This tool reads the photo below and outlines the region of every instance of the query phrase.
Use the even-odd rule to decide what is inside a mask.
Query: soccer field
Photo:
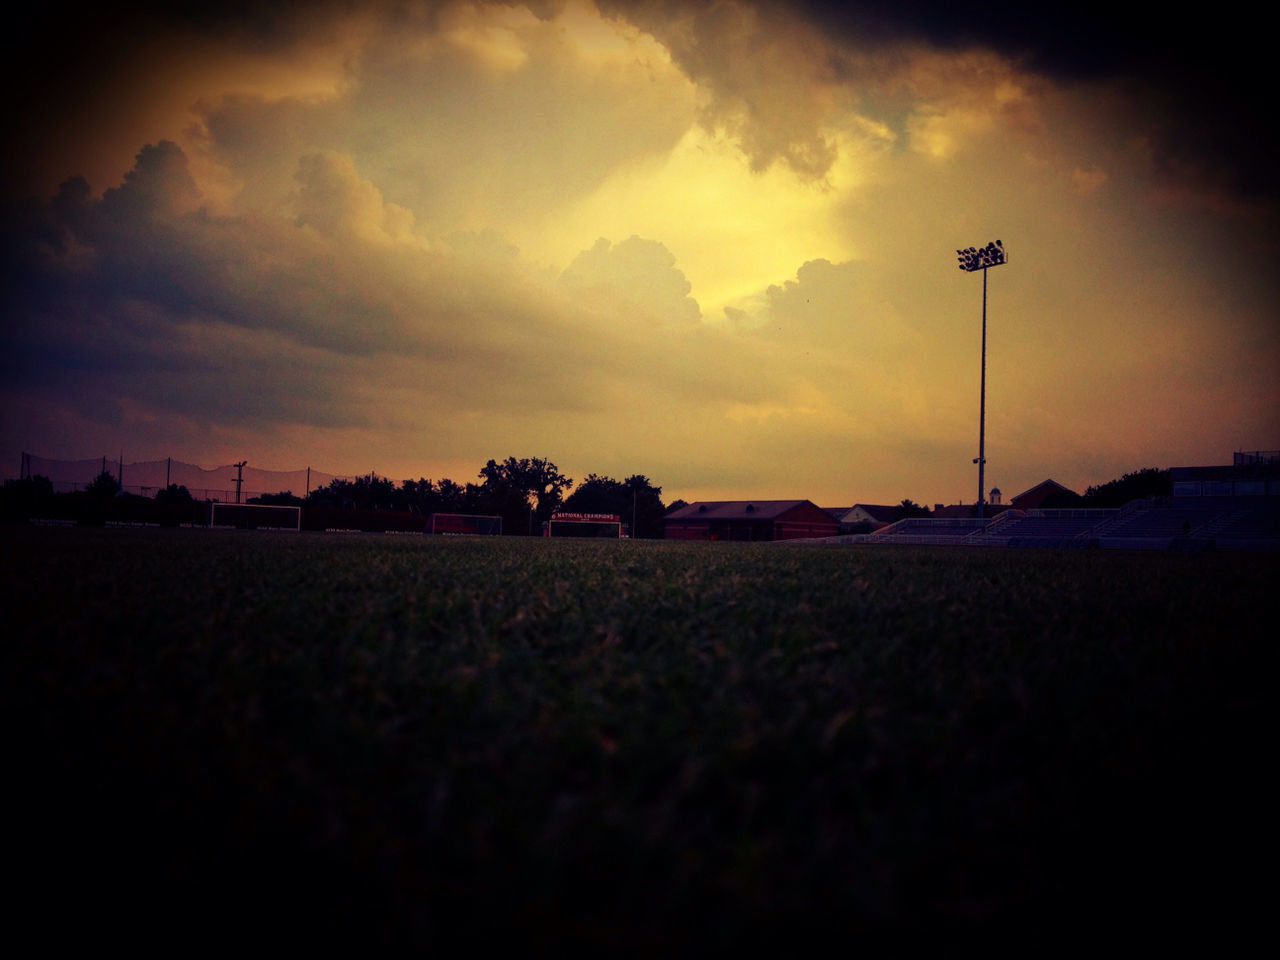
[[[1180,916],[1185,932],[1231,914],[1219,945],[1247,932],[1239,912],[1261,906],[1243,867],[1263,817],[1263,781],[1277,555],[406,537],[244,531],[2,528],[11,736],[10,781],[21,826],[15,865],[27,881],[15,913],[101,941],[105,929],[139,944],[446,946],[516,941],[535,953],[575,946],[630,955],[803,944],[826,933],[854,942],[989,944],[1053,928],[1060,938],[1115,922],[1132,933]]]

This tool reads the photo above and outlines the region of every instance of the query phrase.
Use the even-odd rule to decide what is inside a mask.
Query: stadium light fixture
[[[980,394],[979,450],[977,458],[972,462],[978,465],[978,486],[977,517],[984,520],[985,417],[986,318],[987,296],[987,269],[1007,263],[1007,253],[1001,241],[997,239],[982,248],[971,247],[956,250],[960,270],[971,273],[981,269],[983,277],[982,324]]]

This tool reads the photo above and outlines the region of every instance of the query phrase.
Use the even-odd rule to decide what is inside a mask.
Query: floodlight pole
[[[990,267],[1001,265],[1007,262],[1007,255],[1001,241],[997,240],[981,249],[971,247],[966,250],[957,250],[960,269],[967,272],[982,271],[983,279],[980,387],[979,456],[973,461],[978,467],[978,494],[976,506],[978,520],[985,519],[984,473],[985,463],[985,387],[987,320],[987,272]]]
[[[980,418],[979,449],[977,461],[978,471],[977,519],[984,520],[984,505],[985,427],[985,394],[986,340],[987,325],[986,318],[987,296],[987,274],[988,268],[984,266],[982,270],[983,282],[982,318],[980,393]]]

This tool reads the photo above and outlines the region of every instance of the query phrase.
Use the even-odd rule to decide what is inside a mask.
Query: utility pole
[[[237,469],[237,476],[234,480],[236,487],[236,493],[235,504],[241,504],[241,487],[243,480],[242,472],[244,467],[247,463],[247,460],[233,464]]]

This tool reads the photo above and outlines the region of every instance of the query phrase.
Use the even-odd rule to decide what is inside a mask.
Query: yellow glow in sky
[[[66,75],[22,127],[33,150],[10,161],[9,193],[28,205],[7,226],[26,281],[10,305],[1,457],[16,464],[21,450],[74,459],[124,449],[126,460],[172,457],[209,464],[249,458],[261,467],[468,480],[489,457],[546,456],[572,476],[645,474],[672,497],[806,497],[825,505],[971,499],[978,413],[980,279],[955,270],[954,248],[1002,238],[1012,257],[991,275],[986,476],[1010,496],[1049,476],[1078,490],[1147,466],[1221,462],[1235,450],[1280,446],[1280,361],[1272,220],[1245,193],[1199,175],[1167,146],[1179,141],[1133,80],[1067,80],[987,44],[935,44],[925,35],[865,42],[781,4],[721,4],[439,3],[298,11],[267,24],[138,20],[128,49],[98,48],[90,75]]]

